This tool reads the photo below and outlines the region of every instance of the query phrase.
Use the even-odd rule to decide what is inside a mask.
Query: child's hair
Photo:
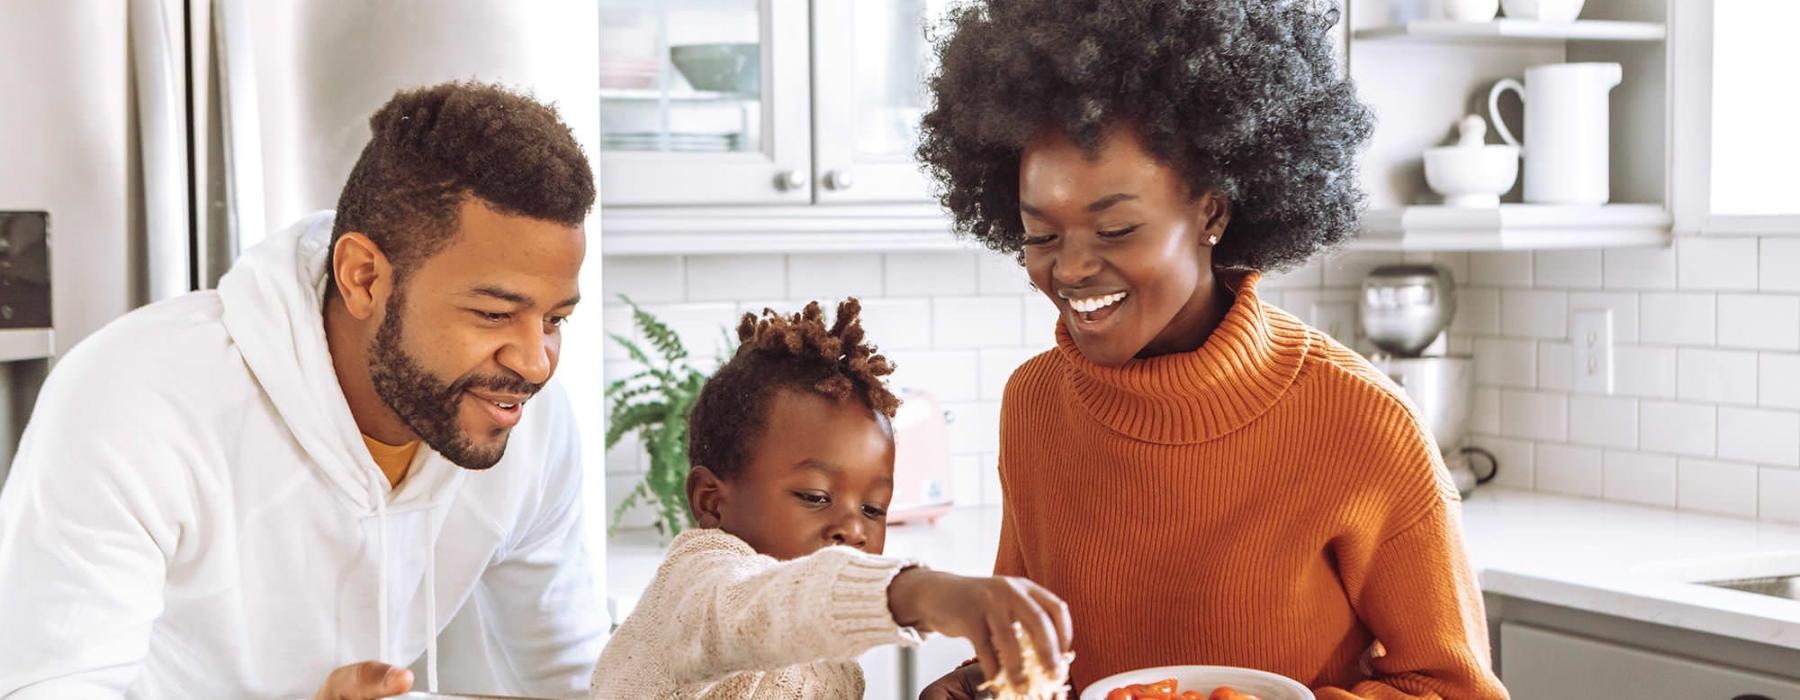
[[[760,317],[746,312],[738,326],[739,345],[734,355],[707,380],[690,413],[688,442],[690,463],[705,466],[724,479],[739,474],[765,428],[769,401],[778,389],[809,392],[837,401],[854,400],[890,420],[901,402],[886,388],[883,377],[892,373],[895,366],[864,339],[858,299],[850,298],[838,305],[835,322],[827,327],[819,302],[810,302],[801,313],[784,316],[766,308]]]

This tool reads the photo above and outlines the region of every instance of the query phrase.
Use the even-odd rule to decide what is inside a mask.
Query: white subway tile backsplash
[[[1755,405],[1757,400],[1757,356],[1755,352],[1690,348],[1680,348],[1678,364],[1678,396],[1685,401]]]
[[[953,454],[978,454],[998,452],[999,402],[952,402],[941,404],[951,416],[949,431],[950,448]]]
[[[1505,251],[1503,252],[1477,252],[1470,255],[1471,281],[1474,285],[1488,286],[1518,287],[1529,288],[1533,283],[1533,260],[1531,251]]]
[[[627,349],[611,336],[615,334],[633,342],[639,341],[632,319],[631,308],[620,304],[602,306],[602,327],[607,335],[604,343],[603,360],[622,360],[628,357]]]
[[[725,302],[644,305],[644,309],[672,329],[699,366],[705,369],[712,368],[708,358],[718,358],[724,354],[728,338],[735,342],[735,334],[729,330],[736,327],[739,315],[737,304]],[[646,352],[655,352],[650,348],[645,348]]]
[[[1479,338],[1474,341],[1474,354],[1477,383],[1486,386],[1500,386],[1520,388],[1535,388],[1537,377],[1537,353],[1534,348],[1534,342],[1529,340],[1516,340]]]
[[[816,300],[828,305],[851,296],[865,298],[883,295],[883,257],[879,254],[798,254],[788,256],[788,285],[787,298],[802,300]]]
[[[1684,458],[1678,461],[1678,508],[1741,517],[1756,517],[1758,504],[1757,489],[1758,471],[1755,465],[1741,464]]]
[[[1678,351],[1674,348],[1621,345],[1614,348],[1615,389],[1618,394],[1650,398],[1675,398],[1677,394],[1678,372]]]
[[[1023,307],[1026,300],[1019,297],[981,297],[951,298],[940,297],[932,299],[934,347],[941,348],[1017,347],[1023,343]]]
[[[1559,342],[1542,342],[1538,344],[1537,377],[1537,388],[1541,390],[1564,392],[1570,391],[1573,381],[1572,373],[1573,349],[1569,343]]]
[[[1793,523],[1800,523],[1800,470],[1764,466],[1760,468],[1758,485],[1759,499],[1758,517],[1762,519]]]
[[[926,252],[890,253],[885,256],[885,293],[891,297],[916,296],[951,296],[975,294],[978,288],[977,252]]]
[[[1041,296],[1031,296],[1023,299],[1024,317],[1024,345],[1031,348],[1044,349],[1054,347],[1056,328],[1061,321],[1060,311],[1051,301]]]
[[[1566,338],[1568,330],[1568,316],[1567,293],[1559,291],[1539,291],[1507,289],[1502,292],[1502,331],[1507,336],[1555,339]]]
[[[1568,398],[1562,394],[1509,390],[1503,390],[1501,396],[1501,433],[1507,437],[1563,442],[1567,436],[1568,422],[1567,418]]]
[[[1722,347],[1731,347],[1789,351],[1800,350],[1800,297],[1763,294],[1721,294],[1718,298],[1718,344]]]
[[[1715,455],[1716,444],[1717,410],[1716,406],[1656,401],[1643,401],[1640,405],[1640,450],[1698,457],[1711,457]]]
[[[640,304],[683,300],[685,292],[682,257],[677,256],[602,256],[602,273],[604,303],[616,303],[618,294],[624,294]]]
[[[1478,387],[1475,391],[1471,412],[1469,431],[1477,434],[1496,435],[1500,433],[1500,390],[1489,387]]]
[[[1640,341],[1647,344],[1698,345],[1714,345],[1716,336],[1716,295],[1704,294],[1648,293],[1640,298]]]
[[[1603,259],[1601,250],[1570,250],[1566,251],[1542,251],[1534,253],[1534,270],[1533,285],[1538,288],[1600,288],[1603,278]]]
[[[981,504],[989,506],[1002,506],[1004,499],[1003,487],[998,475],[998,453],[988,453],[980,456],[979,463],[981,482]]]
[[[979,356],[974,350],[958,351],[899,351],[888,355],[897,367],[889,380],[890,385],[899,388],[917,389],[929,392],[941,402],[975,401],[981,398],[979,390]]]
[[[639,440],[637,431],[633,431],[621,437],[620,441],[606,451],[605,460],[605,467],[607,475],[620,474],[641,474],[647,467],[647,454]]]
[[[1258,289],[1288,289],[1292,288],[1307,289],[1317,288],[1322,284],[1324,265],[1324,261],[1316,259],[1306,264],[1288,271],[1266,274],[1258,285]]]
[[[1759,387],[1758,394],[1760,406],[1769,407],[1800,409],[1800,355],[1772,353],[1760,353],[1759,362]]]
[[[1336,253],[1323,261],[1323,284],[1328,287],[1359,287],[1364,279],[1371,270],[1382,265],[1400,262],[1403,256],[1390,252],[1359,252]]]
[[[1451,331],[1458,334],[1479,335],[1499,335],[1501,327],[1501,299],[1500,290],[1464,287],[1457,290],[1456,309],[1452,319]]]
[[[1536,490],[1582,497],[1600,497],[1603,492],[1603,452],[1595,448],[1545,443],[1538,443],[1536,451]]]
[[[619,505],[626,500],[642,480],[642,474],[607,474],[605,480],[606,512],[601,514],[589,513],[585,516],[590,519],[599,518],[608,523],[612,522]],[[649,528],[657,521],[656,509],[649,504],[640,502],[619,521],[619,526],[623,528]]]
[[[1677,282],[1676,251],[1671,248],[1626,248],[1608,249],[1604,251],[1604,284],[1609,289],[1634,289],[1643,290],[1676,288]]]
[[[1756,238],[1679,237],[1675,246],[1678,259],[1679,285],[1682,289],[1745,290],[1757,290],[1758,264],[1758,248]]]
[[[989,251],[976,252],[978,272],[979,292],[983,296],[1017,294],[1023,295],[1038,294],[1031,286],[1029,278],[1021,263],[1012,256]]]
[[[1535,487],[1535,454],[1534,445],[1531,441],[1506,439],[1492,436],[1478,435],[1470,438],[1469,444],[1488,450],[1493,453],[1498,463],[1498,470],[1492,484],[1513,488],[1529,490]]]
[[[1014,370],[1043,351],[1031,348],[1007,348],[1003,349],[984,349],[980,351],[980,385],[979,398],[987,400],[1000,400],[1003,396],[1005,387]]]
[[[1613,334],[1615,343],[1633,343],[1639,341],[1639,297],[1638,293],[1620,292],[1570,292],[1569,297],[1569,308],[1571,313],[1580,310],[1592,310],[1607,309],[1612,311]]]
[[[930,348],[932,344],[932,308],[930,299],[904,298],[899,299],[877,298],[861,299],[862,309],[861,318],[868,340],[884,352],[899,350]]]
[[[1800,238],[1779,238],[1772,237],[1760,239],[1759,267],[1760,271],[1759,278],[1760,288],[1765,291],[1800,292]]]
[[[981,458],[977,455],[953,455],[950,462],[951,476],[951,497],[957,505],[978,505],[982,503],[982,489],[983,481],[981,467]]]
[[[1800,467],[1800,413],[1721,406],[1718,415],[1718,457],[1722,459],[1792,467]]]
[[[1569,441],[1577,444],[1626,449],[1635,449],[1638,443],[1639,425],[1639,410],[1638,401],[1634,399],[1585,396],[1570,396],[1569,401]]]
[[[1603,496],[1607,499],[1671,508],[1677,505],[1677,457],[1636,452],[1606,450],[1604,462],[1604,483]]]
[[[782,299],[786,292],[786,258],[781,255],[703,255],[686,257],[686,300],[691,301],[736,301],[748,299]]]

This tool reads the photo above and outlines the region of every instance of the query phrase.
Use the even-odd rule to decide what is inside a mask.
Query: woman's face
[[[1207,317],[1215,287],[1210,255],[1229,218],[1227,200],[1212,191],[1193,197],[1180,174],[1152,157],[1131,128],[1113,128],[1104,135],[1095,151],[1088,153],[1059,130],[1048,129],[1023,149],[1020,168],[1020,208],[1025,230],[1024,263],[1032,282],[1057,306],[1077,348],[1092,362],[1106,366],[1119,366],[1134,358],[1194,350],[1202,344],[1216,319]]]

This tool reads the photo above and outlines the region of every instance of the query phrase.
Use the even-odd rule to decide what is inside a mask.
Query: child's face
[[[1019,202],[1025,230],[1024,263],[1032,282],[1057,306],[1077,348],[1091,361],[1115,367],[1133,359],[1197,348],[1207,335],[1206,302],[1215,285],[1211,264],[1212,238],[1222,235],[1229,216],[1225,198],[1209,191],[1194,198],[1179,172],[1154,159],[1130,128],[1109,129],[1093,153],[1087,152],[1057,129],[1046,130],[1021,153]]]
[[[779,389],[770,400],[766,428],[747,464],[737,476],[719,483],[716,505],[709,507],[704,493],[695,504],[703,525],[718,527],[743,539],[759,552],[786,561],[837,543],[879,555],[885,546],[886,514],[892,497],[895,444],[889,422],[858,400],[835,401],[816,394]]]

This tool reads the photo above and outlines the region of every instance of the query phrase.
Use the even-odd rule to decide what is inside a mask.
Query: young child
[[[962,578],[882,556],[886,513],[892,493],[895,444],[890,421],[900,401],[882,383],[893,366],[864,341],[856,299],[840,304],[834,324],[828,326],[816,301],[798,315],[745,315],[738,329],[740,348],[705,385],[690,414],[688,500],[700,528],[678,535],[651,585],[602,653],[591,684],[594,698],[861,698],[865,683],[854,659],[878,645],[917,642],[922,631],[970,638],[987,678],[1003,673],[1022,686],[1028,676],[1064,677],[1071,630],[1062,601],[1023,578]]]
[[[1064,597],[1082,634],[1071,673],[1077,691],[1119,671],[1174,664],[1220,664],[1267,669],[1306,682],[1320,698],[1504,698],[1506,692],[1490,666],[1482,599],[1463,549],[1457,497],[1431,438],[1396,387],[1355,353],[1257,296],[1260,272],[1288,269],[1354,236],[1361,202],[1355,158],[1371,131],[1371,118],[1333,58],[1337,4],[1323,0],[1090,0],[993,0],[952,9],[918,151],[959,231],[1016,258],[1058,317],[1055,348],[1025,363],[1010,377],[1002,401],[999,468],[1005,511],[995,572],[1032,578]],[[967,666],[926,689],[925,700],[970,696],[985,672]]]

